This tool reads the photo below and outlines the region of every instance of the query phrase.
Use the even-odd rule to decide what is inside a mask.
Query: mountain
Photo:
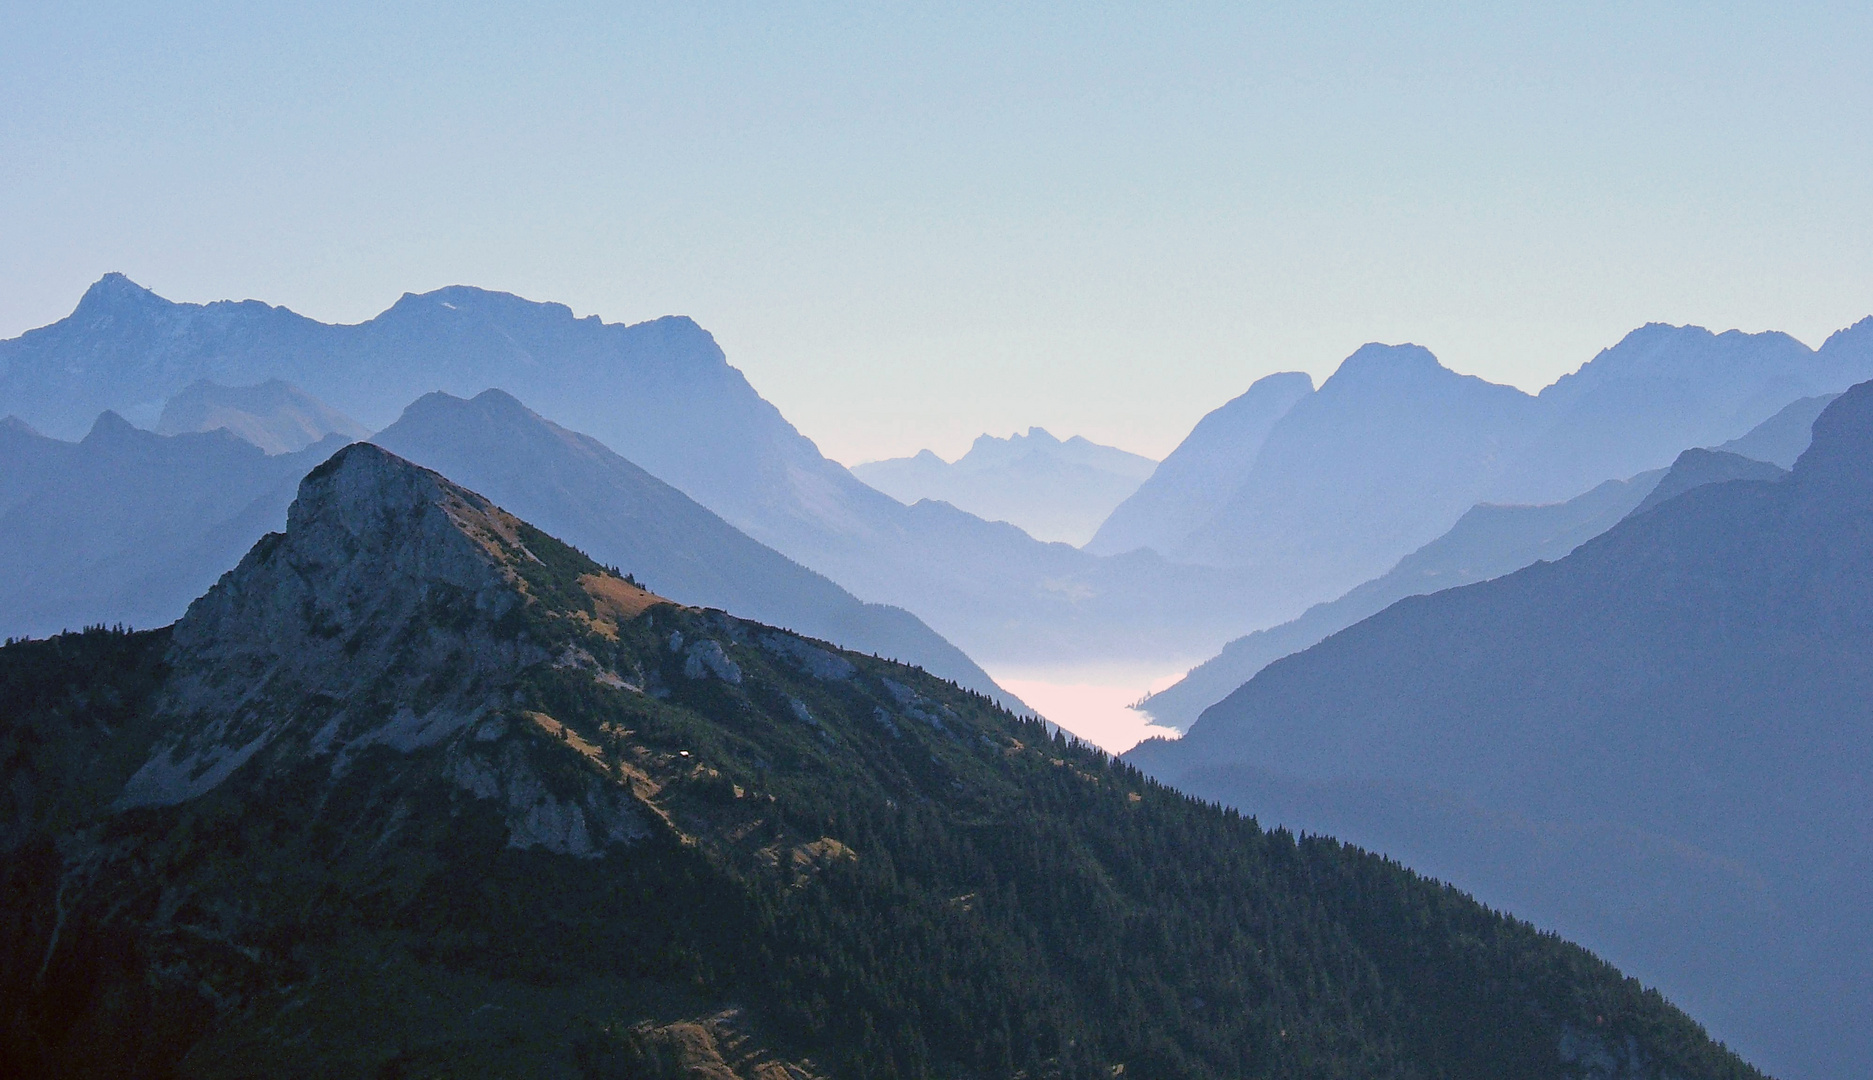
[[[102,407],[153,423],[162,403],[200,378],[231,386],[282,378],[373,428],[389,424],[407,403],[436,389],[462,398],[500,387],[567,428],[584,432],[760,541],[836,582],[863,600],[903,607],[983,662],[1037,663],[1200,654],[1281,612],[1245,574],[1176,566],[1153,554],[1103,560],[929,500],[907,508],[824,457],[732,368],[710,335],[687,318],[671,317],[628,326],[575,317],[568,308],[463,286],[406,296],[375,319],[347,327],[323,324],[257,301],[177,305],[113,273],[95,283],[68,318],[0,343],[0,408],[56,436],[80,429]]]
[[[465,483],[601,561],[620,567],[678,602],[727,610],[853,649],[915,664],[1023,712],[1027,708],[1000,688],[967,656],[903,609],[862,603],[837,585],[746,536],[708,510],[594,440],[549,422],[503,391],[489,390],[468,401],[438,392],[426,395],[371,441],[407,459]]]
[[[1190,670],[1182,680],[1134,705],[1159,725],[1186,732],[1202,713],[1276,659],[1302,650],[1408,596],[1423,595],[1501,576],[1541,560],[1557,560],[1627,516],[1701,484],[1738,479],[1775,479],[1783,470],[1771,461],[1790,466],[1809,443],[1813,419],[1835,395],[1799,400],[1718,451],[1686,450],[1669,470],[1652,470],[1623,481],[1608,481],[1565,503],[1529,506],[1484,503],[1471,508],[1445,535],[1407,556],[1383,576],[1360,585],[1338,599],[1312,607],[1295,620],[1230,641],[1218,655]]]
[[[1297,402],[1273,427],[1247,476],[1212,518],[1183,541],[1176,555],[1202,563],[1254,566],[1298,596],[1335,595],[1386,570],[1404,554],[1439,536],[1484,494],[1495,465],[1519,440],[1536,415],[1535,401],[1522,391],[1451,372],[1422,347],[1367,345],[1348,357],[1316,393]]]
[[[196,381],[168,400],[154,429],[161,435],[211,431],[222,427],[273,455],[300,450],[334,434],[351,441],[367,438],[369,432],[356,422],[286,382],[276,379],[250,387],[227,387],[204,380]]]
[[[1373,847],[1597,949],[1693,1008],[1720,1036],[1783,1076],[1865,1076],[1873,1066],[1873,989],[1864,976],[1873,961],[1873,820],[1873,620],[1873,382],[1842,394],[1814,421],[1812,442],[1786,479],[1703,484],[1631,517],[1564,557],[1492,581],[1405,600],[1301,653],[1276,661],[1204,715],[1181,742],[1145,744],[1131,758],[1159,778],[1301,830],[1326,830]]]
[[[1645,497],[1630,513],[1643,514],[1697,487],[1736,480],[1776,481],[1786,476],[1789,471],[1773,463],[1760,461],[1727,451],[1693,448],[1681,453],[1670,468]]]
[[[1190,670],[1179,682],[1142,700],[1135,708],[1149,715],[1153,723],[1187,732],[1202,713],[1275,660],[1301,651],[1403,599],[1501,576],[1543,559],[1555,560],[1618,522],[1644,499],[1665,472],[1657,469],[1625,481],[1609,481],[1565,503],[1536,506],[1475,505],[1447,533],[1407,556],[1385,574],[1358,586],[1337,599],[1311,607],[1297,619],[1229,641],[1218,655]]]
[[[986,520],[1010,522],[1037,539],[1078,545],[1087,542],[1102,521],[1154,471],[1155,461],[1075,436],[1062,442],[1040,427],[1004,439],[984,434],[976,439],[968,453],[950,464],[927,449],[912,457],[857,464],[851,471],[862,481],[907,505],[926,499],[944,501]]]
[[[0,636],[34,636],[94,624],[163,625],[173,621],[261,535],[282,522],[299,478],[345,442],[337,435],[299,452],[272,456],[225,430],[166,437],[137,429],[115,413],[101,414],[87,436],[76,444],[48,438],[22,425],[0,428]]]
[[[1747,432],[1796,399],[1845,389],[1847,385],[1873,376],[1873,354],[1850,357],[1844,344],[1825,358],[1788,335],[1776,332],[1749,334],[1734,330],[1715,335],[1702,327],[1655,324],[1640,327],[1578,369],[1540,391],[1543,430],[1508,464],[1490,494],[1495,499],[1537,502],[1565,499],[1608,477],[1626,476],[1667,463],[1684,447],[1711,446]]]
[[[305,477],[283,533],[268,535],[172,628],[128,634],[99,630],[0,647],[0,851],[8,917],[0,926],[0,1063],[7,1075],[776,1077],[947,1076],[1758,1076],[1670,1005],[1588,954],[1376,857],[1319,837],[1300,840],[1146,782],[1133,770],[926,674],[726,615],[662,602],[475,494],[369,444],[353,444]]]
[[[1183,539],[1214,515],[1248,474],[1274,425],[1299,401],[1314,393],[1311,378],[1303,372],[1274,373],[1254,382],[1246,392],[1206,415],[1131,496],[1121,503],[1101,525],[1085,549],[1106,556],[1148,547],[1165,554],[1178,549]]]
[[[1719,445],[1715,449],[1790,468],[1810,443],[1813,423],[1823,409],[1836,398],[1838,393],[1797,399],[1745,434]]]

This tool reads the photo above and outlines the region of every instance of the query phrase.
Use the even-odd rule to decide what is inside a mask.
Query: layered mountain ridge
[[[667,604],[471,491],[369,444],[352,444],[305,477],[283,533],[265,537],[172,628],[130,634],[99,630],[0,647],[1,864],[10,917],[0,929],[0,1064],[9,1075],[572,1076],[1050,1075],[1076,1078],[1341,1075],[1758,1076],[1661,999],[1583,952],[1352,848],[1276,832],[1146,782],[1134,771],[925,673],[715,612]]]
[[[1873,638],[1868,537],[1873,531],[1873,383],[1860,383],[1826,406],[1791,474],[1762,463],[1759,477],[1698,484],[1640,510],[1563,558],[1482,583],[1403,600],[1299,653],[1276,661],[1204,714],[1180,743],[1145,743],[1129,757],[1163,780],[1295,827],[1349,837],[1593,945],[1691,1005],[1725,1038],[1784,1075],[1820,1077],[1862,1075],[1873,1061],[1873,1043],[1855,1018],[1868,1012],[1869,824],[1873,754]],[[1695,451],[1680,463],[1700,475],[1732,455]]]

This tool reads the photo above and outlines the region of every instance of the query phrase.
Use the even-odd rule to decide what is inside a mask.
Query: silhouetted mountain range
[[[1662,999],[1581,950],[1333,840],[1296,838],[1148,783],[1133,770],[929,675],[717,612],[683,608],[636,587],[483,498],[370,444],[352,444],[306,476],[282,534],[268,534],[172,628],[127,635],[101,631],[0,647],[0,884],[9,900],[0,933],[0,1071],[16,1076],[499,1076],[788,1078],[908,1076],[1161,1077],[1524,1076],[1760,1077]]]
[[[852,472],[869,485],[908,505],[926,499],[941,500],[986,520],[1011,522],[1038,540],[1083,545],[1115,507],[1151,475],[1156,463],[1148,458],[1074,436],[1063,442],[1038,426],[1004,439],[984,434],[976,439],[969,452],[951,464],[927,449],[912,457],[869,462],[854,466]]]
[[[1728,1042],[1787,1077],[1846,1077],[1873,1071],[1873,987],[1864,974],[1873,966],[1873,713],[1873,411],[1873,382],[1839,396],[1814,422],[1812,442],[1787,478],[1702,484],[1632,516],[1564,558],[1479,584],[1403,600],[1301,653],[1276,661],[1204,715],[1180,743],[1146,743],[1129,756],[1151,773],[1197,795],[1252,809],[1264,820],[1339,835],[1382,851],[1596,948],[1691,1008]]]
[[[1557,560],[1627,516],[1701,484],[1737,479],[1772,479],[1781,474],[1782,466],[1730,452],[1692,449],[1682,453],[1669,470],[1652,470],[1624,481],[1608,481],[1566,503],[1528,506],[1481,503],[1467,512],[1448,533],[1405,557],[1385,575],[1360,585],[1338,599],[1311,607],[1298,619],[1230,641],[1217,656],[1190,670],[1181,681],[1142,700],[1136,707],[1158,724],[1185,732],[1205,710],[1278,658],[1298,652],[1402,599],[1495,578],[1542,560]],[[1808,444],[1811,420],[1833,396],[1796,401],[1744,436],[1727,444],[1785,457],[1789,465]]]

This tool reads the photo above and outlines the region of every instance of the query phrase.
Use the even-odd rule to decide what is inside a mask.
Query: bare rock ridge
[[[510,687],[524,667],[554,659],[546,643],[516,633],[519,608],[545,605],[538,594],[542,561],[523,537],[531,528],[480,496],[368,443],[349,445],[305,477],[288,515],[287,532],[267,536],[174,626],[168,659],[173,675],[156,707],[168,733],[117,800],[120,807],[172,804],[202,795],[264,750],[273,768],[331,754],[333,772],[341,772],[350,755],[378,743],[405,752],[439,743],[507,706]],[[452,762],[456,777],[477,794],[514,796],[516,842],[588,855],[599,846],[583,820],[593,814],[607,836],[624,839],[642,830],[626,805],[591,788],[584,807],[565,807],[535,798],[542,783],[512,768],[470,757]],[[639,612],[660,599],[619,580],[587,577],[582,583],[595,613],[571,612],[589,624]]]

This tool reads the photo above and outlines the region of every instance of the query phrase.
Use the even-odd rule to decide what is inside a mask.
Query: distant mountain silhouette
[[[1609,481],[1566,503],[1537,506],[1478,505],[1471,508],[1447,533],[1407,556],[1384,575],[1356,587],[1338,599],[1313,606],[1295,620],[1230,641],[1217,656],[1194,668],[1175,685],[1145,698],[1137,707],[1160,725],[1187,732],[1204,710],[1220,701],[1273,661],[1307,648],[1409,596],[1423,595],[1500,576],[1544,559],[1558,559],[1583,542],[1613,526],[1643,500],[1665,471],[1655,470],[1626,481]]]
[[[1137,707],[1159,725],[1186,731],[1203,712],[1278,658],[1298,652],[1408,596],[1424,595],[1505,575],[1540,560],[1555,561],[1625,517],[1702,484],[1738,479],[1775,479],[1784,469],[1740,452],[1693,450],[1682,453],[1670,469],[1651,470],[1624,481],[1608,481],[1565,503],[1541,505],[1479,504],[1463,515],[1448,533],[1404,558],[1388,572],[1333,601],[1315,605],[1297,619],[1235,640],[1168,689],[1147,696]],[[1796,401],[1744,436],[1724,445],[1784,457],[1789,465],[1809,443],[1811,422],[1832,395]]]
[[[1156,463],[1148,458],[1074,436],[1062,442],[1039,426],[1005,438],[982,434],[963,457],[950,464],[927,449],[912,457],[869,462],[854,466],[852,472],[869,485],[908,505],[927,499],[944,501],[986,520],[1010,522],[1037,539],[1083,545],[1112,510],[1150,476]]]
[[[1254,382],[1246,392],[1206,415],[1136,491],[1115,509],[1085,548],[1097,554],[1118,554],[1144,547],[1166,554],[1175,551],[1186,537],[1213,516],[1247,476],[1274,425],[1297,403],[1313,393],[1312,380],[1303,372],[1274,373]]]
[[[1789,469],[1811,442],[1813,421],[1839,394],[1826,394],[1796,400],[1744,435],[1721,444],[1713,448],[1756,460],[1769,462]]]
[[[160,434],[172,435],[224,428],[273,455],[300,450],[334,434],[353,440],[365,438],[370,433],[361,425],[290,384],[277,379],[249,387],[227,387],[204,380],[196,381],[168,400],[154,429]]]
[[[1713,333],[1700,327],[1648,324],[1546,388],[1540,393],[1541,431],[1506,464],[1489,497],[1506,501],[1548,502],[1567,498],[1608,477],[1626,476],[1667,463],[1686,447],[1712,446],[1745,433],[1797,398],[1836,391],[1873,374],[1873,356],[1862,355],[1843,365],[1840,356],[1822,356],[1785,333]]]
[[[272,456],[225,430],[165,437],[137,429],[115,413],[101,414],[88,435],[76,444],[48,438],[22,426],[0,426],[0,636],[36,636],[92,624],[164,625],[180,616],[189,602],[234,565],[259,536],[281,524],[300,477],[347,441],[336,435],[300,452]]]
[[[1421,347],[1368,345],[1353,353],[1316,393],[1299,401],[1274,426],[1247,476],[1212,518],[1188,537],[1174,554],[1199,563],[1253,567],[1286,583],[1297,597],[1335,595],[1386,570],[1404,554],[1439,536],[1484,495],[1496,466],[1535,420],[1535,401],[1521,391],[1450,371]]]
[[[1628,519],[1561,559],[1480,584],[1404,600],[1303,652],[1275,662],[1204,715],[1181,742],[1144,744],[1130,758],[1161,778],[1292,827],[1346,836],[1593,947],[1699,1014],[1719,1036],[1782,1076],[1859,1076],[1873,1072],[1873,982],[1873,817],[1873,546],[1873,382],[1841,395],[1814,421],[1812,442],[1787,478],[1703,484]]]
[[[434,392],[413,403],[396,422],[370,441],[485,494],[596,558],[631,573],[660,594],[686,604],[733,611],[852,649],[912,664],[1025,712],[1027,707],[999,687],[962,652],[901,608],[861,603],[836,584],[751,539],[690,498],[607,449],[601,442],[550,423],[503,391],[488,390],[469,401]]]
[[[174,304],[113,273],[92,286],[69,318],[0,343],[0,407],[54,435],[71,435],[104,407],[152,424],[165,401],[199,378],[236,386],[282,378],[369,426],[388,424],[409,401],[434,390],[466,398],[490,388],[504,389],[556,422],[589,435],[759,540],[867,600],[903,607],[983,662],[1057,662],[1107,658],[1183,657],[1205,651],[1282,613],[1285,603],[1247,573],[1176,566],[1153,554],[1104,560],[928,500],[908,508],[826,459],[731,367],[711,336],[687,318],[671,317],[629,326],[575,317],[567,307],[461,286],[403,297],[382,315],[357,325],[326,325],[257,301]]]

